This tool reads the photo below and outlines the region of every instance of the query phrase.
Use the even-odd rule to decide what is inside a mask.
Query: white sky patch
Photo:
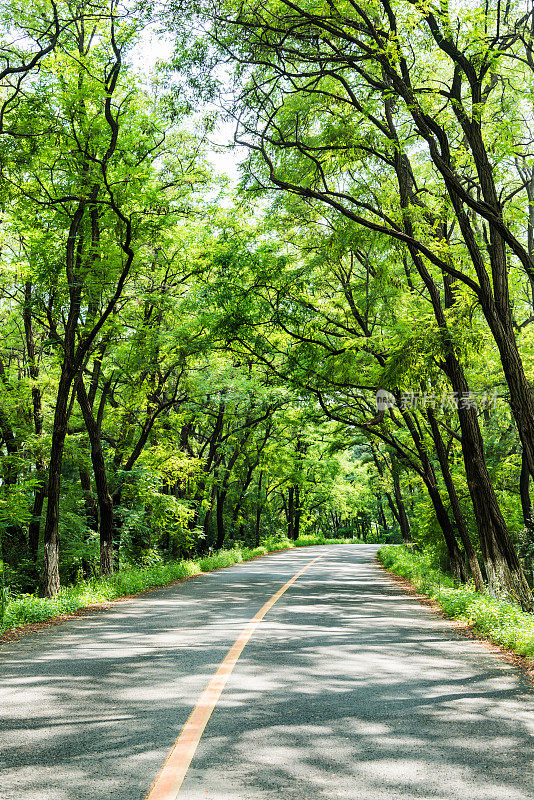
[[[239,164],[243,162],[248,154],[245,147],[234,147],[234,123],[223,119],[219,109],[215,106],[204,106],[201,112],[185,121],[184,127],[193,132],[197,129],[202,113],[218,112],[220,116],[214,131],[209,134],[208,139],[207,157],[213,167],[215,176],[227,176],[231,187],[236,187],[240,178],[239,169]],[[148,89],[152,79],[156,79],[156,69],[158,62],[170,61],[172,57],[174,44],[172,36],[159,33],[154,25],[148,25],[141,33],[138,43],[129,54],[129,58],[136,71],[146,79]]]

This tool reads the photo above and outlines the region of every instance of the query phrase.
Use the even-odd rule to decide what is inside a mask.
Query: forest
[[[0,55],[0,316],[0,556],[3,600],[28,594],[52,598],[65,588],[130,568],[184,560],[220,550],[317,537],[403,544],[424,553],[456,582],[534,611],[534,516],[530,489],[534,471],[534,7],[531,0],[361,0],[171,0],[162,4],[92,0],[39,0],[31,4],[2,1]],[[224,173],[230,158],[239,177]]]

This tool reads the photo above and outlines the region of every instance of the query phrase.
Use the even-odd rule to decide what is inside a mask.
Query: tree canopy
[[[240,542],[257,545],[265,537],[313,532],[406,543],[430,550],[457,579],[533,610],[534,523],[529,488],[534,472],[533,340],[534,300],[533,9],[525,2],[450,4],[400,0],[305,2],[298,0],[175,1],[162,9],[92,3],[42,2],[31,9],[5,4],[1,24],[0,199],[3,219],[0,282],[3,340],[0,350],[0,523],[4,571],[12,590],[55,595],[61,584],[111,572],[125,564],[174,559]],[[213,108],[234,126],[237,152],[246,153],[235,193],[213,170]],[[174,44],[174,54],[148,76],[136,63],[146,27],[156,23]]]

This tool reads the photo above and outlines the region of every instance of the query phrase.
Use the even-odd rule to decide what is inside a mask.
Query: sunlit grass
[[[240,547],[220,550],[196,560],[160,563],[146,567],[126,567],[108,578],[96,579],[61,589],[57,596],[51,599],[30,595],[8,597],[0,630],[1,631],[49,619],[62,614],[71,614],[80,609],[95,604],[113,600],[170,584],[177,580],[188,578],[197,574],[227,567],[273,552],[293,547],[328,544],[352,543],[358,541],[354,539],[326,539],[321,536],[304,536],[295,541],[291,541],[284,536],[266,538],[260,546],[252,548]]]
[[[471,586],[455,586],[453,579],[434,567],[428,554],[413,552],[404,547],[383,546],[378,552],[378,556],[383,565],[392,572],[410,581],[420,590],[437,601],[449,617],[466,622],[498,644],[521,655],[534,657],[534,615],[522,611],[519,606],[499,600],[476,591]]]

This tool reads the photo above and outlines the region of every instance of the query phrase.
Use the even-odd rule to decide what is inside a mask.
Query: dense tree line
[[[527,2],[473,3],[468,9],[404,0],[332,0],[323,4],[286,0],[209,0],[193,6],[178,0],[161,10],[46,2],[31,11],[5,9],[0,140],[3,230],[1,272],[3,342],[0,351],[0,393],[2,558],[14,588],[54,595],[62,581],[109,573],[121,563],[178,557],[239,541],[258,543],[264,535],[318,531],[388,538],[431,548],[459,580],[516,600],[526,611],[534,608],[528,573],[534,551],[534,526],[529,487],[534,473],[534,400],[531,371],[534,269],[534,201],[531,121],[534,59],[532,48],[533,9]],[[238,205],[231,206],[207,161],[205,137],[186,116],[214,100],[236,125],[235,140],[247,153]],[[156,13],[177,42],[174,60],[152,85],[132,67],[147,13]]]
[[[328,525],[335,533],[354,511],[353,499],[366,488],[354,485],[355,467],[344,449],[332,451],[328,423],[315,424],[309,400],[280,385],[254,361],[234,354],[219,304],[229,264],[270,257],[232,222],[232,213],[217,210],[219,187],[205,159],[203,137],[185,132],[180,104],[151,90],[132,66],[144,21],[142,11],[107,3],[43,3],[30,10],[4,7],[2,46],[1,175],[3,225],[1,283],[3,337],[0,352],[1,519],[2,563],[12,589],[55,595],[61,583],[112,572],[120,563],[182,557],[236,540],[253,541],[281,529],[295,539],[302,530]]]
[[[517,456],[511,492],[520,496],[527,550],[533,542],[529,483],[534,471],[534,406],[529,371],[533,272],[531,114],[533,9],[529,2],[473,3],[467,8],[405,0],[336,0],[323,4],[286,1],[206,3],[188,31],[198,37],[191,52],[204,53],[204,73],[196,72],[195,83],[209,94],[217,90],[208,68],[219,60],[234,65],[235,89],[221,98],[236,121],[236,141],[250,150],[244,187],[268,195],[278,192],[284,233],[293,226],[291,244],[300,259],[316,251],[312,282],[296,285],[297,300],[288,304],[286,289],[271,300],[276,320],[292,340],[286,370],[315,396],[327,418],[364,430],[379,448],[396,454],[391,480],[400,466],[417,475],[426,488],[455,574],[464,579],[464,550],[477,586],[483,579],[465,518],[473,519],[486,579],[493,591],[515,597],[525,609],[533,609],[532,594],[518,556],[518,538],[490,462],[495,424],[508,457]],[[388,388],[396,405],[372,414],[365,392]],[[471,395],[496,388],[503,401],[492,414]],[[462,482],[470,497],[466,512],[450,465],[458,467],[458,450],[462,458]],[[452,413],[427,397],[446,392],[458,399]],[[402,401],[402,391],[418,392],[426,400],[409,409]],[[326,280],[330,282],[328,301],[314,282]]]

